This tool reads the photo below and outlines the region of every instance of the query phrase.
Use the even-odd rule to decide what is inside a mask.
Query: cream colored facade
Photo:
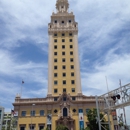
[[[56,4],[57,13],[54,13],[53,11],[51,18],[51,24],[50,22],[48,26],[49,38],[49,70],[48,85],[49,83],[48,90],[48,95],[55,96],[59,96],[60,93],[61,95],[66,88],[66,93],[71,95],[74,96],[79,95],[77,94],[82,94],[81,90],[80,71],[78,53],[78,25],[76,21],[75,23],[75,17],[72,11],[69,14],[68,10],[69,4],[67,0],[58,0]]]
[[[87,117],[86,115],[89,109],[94,109],[96,104],[94,95],[89,97],[82,95],[81,85],[80,70],[79,60],[78,47],[78,24],[75,20],[75,16],[74,16],[73,12],[68,12],[69,5],[68,0],[57,0],[56,7],[57,11],[56,13],[52,12],[51,21],[48,25],[49,45],[49,52],[48,75],[48,92],[46,98],[33,98],[23,99],[17,95],[13,104],[15,109],[13,110],[18,111],[18,125],[17,130],[31,130],[29,129],[37,130],[41,130],[47,127],[51,130],[56,130],[56,126],[62,124],[66,126],[69,130],[80,130],[86,127],[88,123]]]

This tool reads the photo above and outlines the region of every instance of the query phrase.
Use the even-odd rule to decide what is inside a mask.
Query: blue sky
[[[17,93],[20,93],[21,88],[21,84],[22,78],[25,83],[23,86],[22,97],[26,98],[30,97],[46,97],[47,93],[48,79],[48,24],[50,21],[50,16],[55,9],[56,0],[51,0],[51,2],[46,0],[10,0],[1,0],[0,3],[0,91],[0,105],[5,107],[7,112],[12,108],[13,108],[12,104]],[[130,0],[86,0],[69,0],[70,6],[69,11],[73,11],[75,15],[79,28],[79,50],[80,64],[82,87],[83,94],[88,95],[99,95],[103,94],[107,92],[105,77],[106,75],[108,80],[109,90],[112,90],[119,87],[119,79],[121,79],[123,85],[130,83]],[[126,111],[130,110],[128,107]]]

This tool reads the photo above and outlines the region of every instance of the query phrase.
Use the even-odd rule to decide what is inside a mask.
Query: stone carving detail
[[[71,32],[69,31],[74,32],[78,32],[78,24],[79,23],[75,22],[75,15],[74,17],[73,12],[70,12],[69,14],[68,9],[69,7],[68,0],[57,0],[57,2],[56,7],[57,11],[55,14],[53,11],[51,18],[51,23],[48,24],[48,31],[50,35],[50,33],[59,32],[67,31]]]

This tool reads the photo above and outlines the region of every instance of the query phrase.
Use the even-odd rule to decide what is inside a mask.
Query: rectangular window
[[[57,45],[56,46],[55,44],[54,49],[57,49]]]
[[[54,59],[54,62],[57,62],[57,59]]]
[[[53,21],[56,23],[57,23],[57,20]]]
[[[64,21],[60,22],[63,24],[64,24]]]
[[[55,44],[57,41],[57,39],[54,39]]]
[[[62,42],[65,42],[65,39],[62,39]]]
[[[65,36],[65,33],[62,33],[62,36]]]
[[[65,64],[63,67],[62,65],[62,69],[66,69],[66,68]]]
[[[44,116],[44,110],[40,110],[40,116]]]
[[[30,130],[35,130],[35,126],[31,125],[30,126]]]
[[[79,113],[83,113],[83,109],[79,109]]]
[[[69,33],[69,36],[72,36],[72,33]]]
[[[44,125],[40,125],[39,128],[39,130],[43,130],[44,129]]]
[[[2,110],[0,110],[0,120],[2,115]]]
[[[72,92],[75,92],[75,88],[72,88]]]
[[[71,23],[71,20],[69,20],[69,23]]]
[[[66,83],[66,80],[63,80],[63,85],[67,84]]]
[[[75,84],[75,81],[73,80],[71,80],[71,84]]]
[[[62,49],[65,49],[65,45],[62,45]]]
[[[73,45],[70,45],[70,48],[73,48]]]
[[[68,40],[71,42],[72,42],[72,39]]]
[[[30,116],[35,116],[35,111],[34,110],[30,112]]]
[[[86,113],[87,115],[90,109],[86,109]]]
[[[59,82],[55,80],[54,83],[54,85],[57,85],[58,83]]]
[[[20,130],[25,130],[25,127],[24,126],[20,126]]]
[[[70,58],[70,62],[73,62],[74,61],[73,58]]]
[[[70,55],[73,55],[73,52],[71,50]]]
[[[65,52],[62,52],[62,55],[65,55]]]
[[[51,114],[53,112],[51,110],[47,110],[47,114]]]
[[[71,76],[73,77],[74,76],[74,72],[71,72]]]
[[[67,89],[63,88],[63,92],[66,92],[66,90]]]
[[[54,55],[57,55],[57,52],[54,52]]]
[[[21,114],[21,116],[26,116],[26,111],[22,111]]]
[[[76,100],[76,98],[74,97],[72,97],[72,100]]]
[[[54,93],[57,93],[59,91],[56,89],[54,89]]]
[[[54,101],[57,101],[59,99],[56,97],[54,97]]]
[[[55,71],[58,67],[56,66],[54,66]]]
[[[57,77],[59,75],[56,73],[54,73],[54,77]]]
[[[67,60],[63,59],[62,58],[62,62],[65,62]]]
[[[55,33],[54,36],[57,36],[57,33]]]
[[[71,65],[71,69],[74,69],[74,65]]]
[[[66,73],[63,73],[62,76],[65,77],[66,77]]]

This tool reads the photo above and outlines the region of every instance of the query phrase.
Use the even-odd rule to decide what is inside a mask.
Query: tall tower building
[[[95,98],[94,96],[86,96],[82,94],[81,85],[79,60],[78,47],[78,24],[75,19],[73,12],[68,12],[69,6],[68,0],[57,0],[56,5],[57,13],[52,12],[51,21],[48,25],[49,45],[48,79],[48,92],[46,98],[29,98],[25,99],[18,95],[15,97],[15,101],[13,104],[15,113],[18,113],[17,130],[42,130],[46,128],[50,130],[55,130],[60,125],[66,126],[67,130],[81,130],[84,128],[86,128],[89,123],[86,115],[89,109],[92,109],[96,107]]]
[[[48,96],[53,96],[57,97],[58,96],[64,92],[71,95],[71,96],[75,96],[83,93],[81,91],[80,71],[79,63],[78,46],[78,24],[79,23],[75,22],[75,17],[73,13],[68,11],[69,7],[69,5],[68,0],[57,0],[56,6],[57,12],[55,13],[53,12],[51,17],[51,21],[48,25],[49,43],[49,65],[48,89]]]

